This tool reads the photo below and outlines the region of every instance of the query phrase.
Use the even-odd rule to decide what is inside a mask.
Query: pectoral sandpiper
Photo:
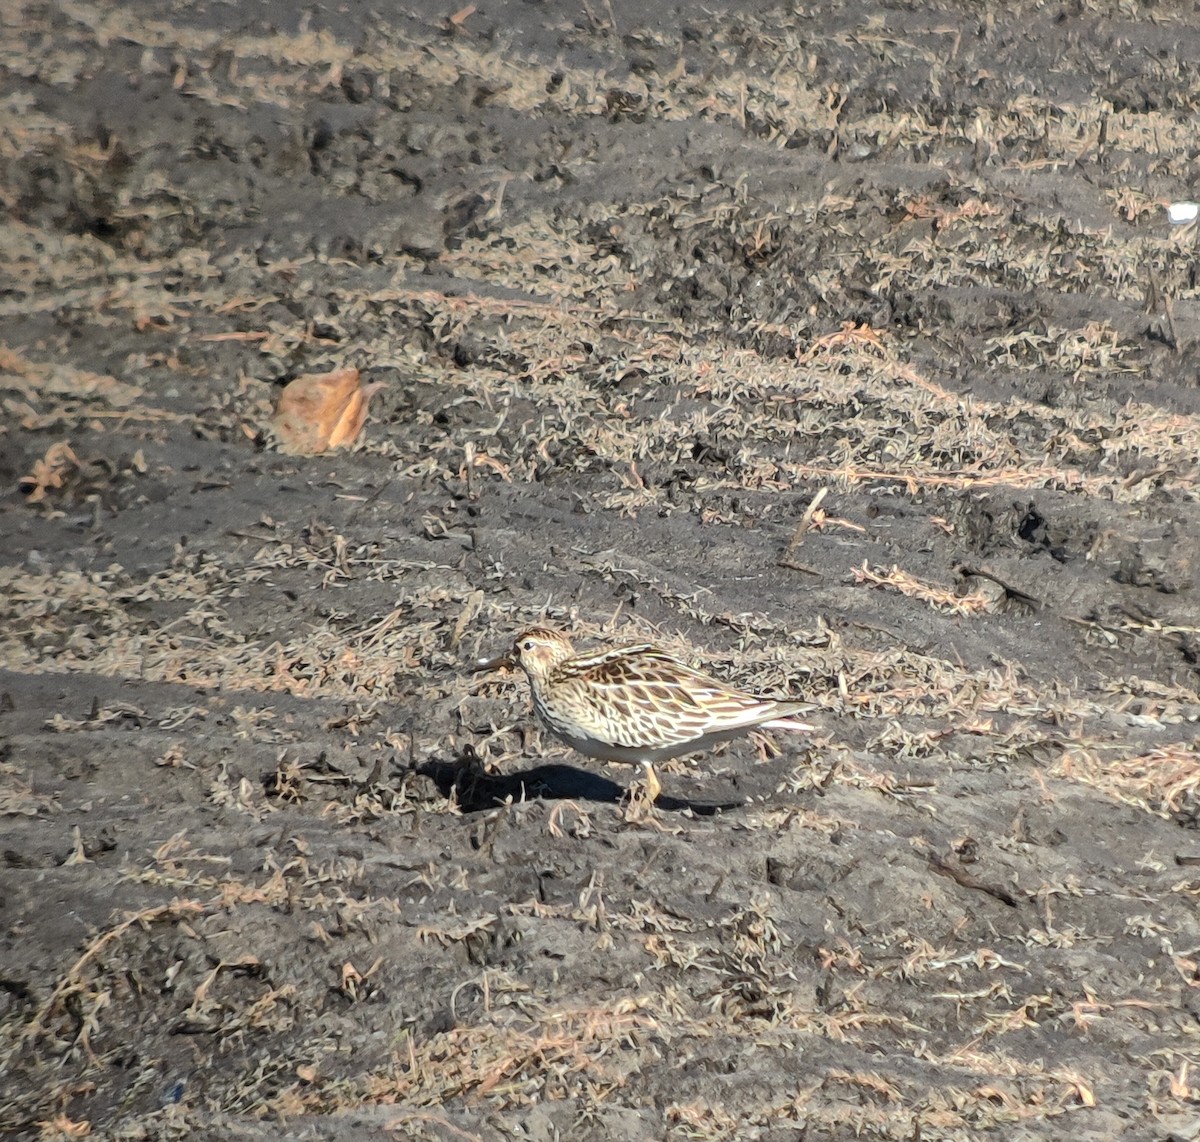
[[[645,770],[645,795],[652,804],[662,790],[652,765],[669,758],[696,752],[755,729],[808,730],[814,729],[794,716],[812,708],[805,704],[760,697],[732,688],[684,664],[652,644],[629,645],[578,655],[569,639],[559,631],[535,626],[519,633],[510,651],[476,663],[476,671],[519,665],[528,677],[534,710],[548,730],[584,755],[608,761],[642,765]]]

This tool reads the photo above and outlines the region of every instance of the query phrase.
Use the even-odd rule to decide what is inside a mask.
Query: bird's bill
[[[477,672],[488,671],[513,666],[514,662],[510,652],[505,652],[490,658],[479,659],[473,664],[472,671]]]

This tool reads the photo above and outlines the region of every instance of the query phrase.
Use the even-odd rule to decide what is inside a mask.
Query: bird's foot
[[[626,800],[625,819],[629,821],[643,820],[656,814],[655,804],[662,789],[661,783],[652,767],[646,764],[644,777],[640,780],[633,782],[629,788]]]

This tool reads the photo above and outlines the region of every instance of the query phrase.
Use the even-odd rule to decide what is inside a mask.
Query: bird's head
[[[493,658],[480,660],[475,667],[476,671],[494,669],[504,666],[520,665],[531,681],[544,682],[556,667],[574,654],[573,645],[565,635],[553,629],[544,627],[530,627],[517,635],[510,650]]]

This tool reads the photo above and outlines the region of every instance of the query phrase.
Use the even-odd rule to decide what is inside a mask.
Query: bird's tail
[[[808,732],[815,731],[817,727],[809,723],[799,720],[795,715],[813,710],[817,707],[803,703],[780,703],[777,716],[768,721],[760,723],[758,728]]]
[[[809,723],[803,722],[793,717],[785,717],[771,720],[760,724],[757,728],[771,730],[810,731],[815,731],[817,727]]]

